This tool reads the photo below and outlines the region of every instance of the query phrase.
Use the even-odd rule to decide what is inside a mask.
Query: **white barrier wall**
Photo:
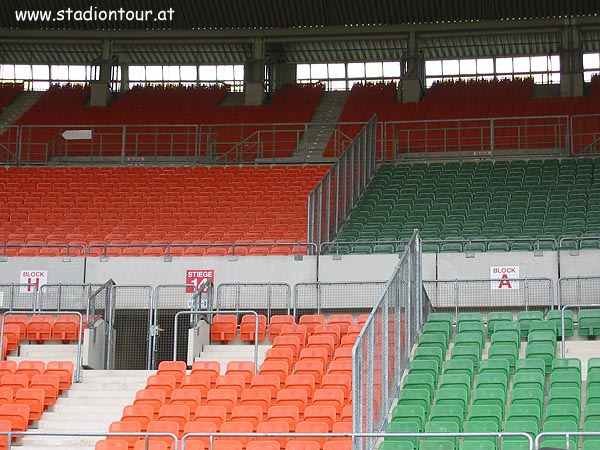
[[[560,277],[600,277],[600,250],[590,250],[586,249],[575,252],[565,251],[560,251]]]
[[[23,271],[33,274],[45,271],[47,274],[46,284],[83,284],[85,281],[85,258],[77,257],[72,257],[70,261],[63,261],[62,257],[57,258],[51,257],[23,258],[21,257],[10,257],[4,262],[0,262],[0,284],[24,284],[28,278],[36,278],[25,275],[22,282],[21,273]],[[35,285],[35,280],[31,282]]]

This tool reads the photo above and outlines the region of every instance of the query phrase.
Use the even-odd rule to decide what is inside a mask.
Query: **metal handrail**
[[[236,316],[240,314],[251,314],[255,315],[255,328],[254,351],[254,358],[255,374],[258,374],[259,367],[258,366],[258,342],[259,320],[259,315],[256,311],[250,310],[238,310],[234,311],[228,310],[216,310],[212,311],[202,311],[201,314],[209,315],[226,314],[230,315],[235,314]],[[178,332],[178,317],[181,315],[189,315],[198,314],[198,311],[179,311],[175,316],[174,333],[173,361],[177,360]]]
[[[566,348],[565,325],[565,310],[572,308],[596,308],[600,307],[600,303],[595,304],[575,304],[563,305],[561,308],[561,331],[562,335],[561,350],[561,357],[564,358],[566,357]]]

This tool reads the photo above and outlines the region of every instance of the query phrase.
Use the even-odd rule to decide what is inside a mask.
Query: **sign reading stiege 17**
[[[519,266],[490,266],[490,279],[495,280],[491,282],[491,289],[519,289],[519,281],[514,280],[519,278]]]
[[[214,270],[186,270],[186,285],[193,285],[186,288],[186,293],[194,293],[200,285],[209,280],[214,282]]]
[[[22,270],[20,273],[20,284],[24,285],[28,285],[21,288],[21,293],[26,293],[39,291],[43,285],[47,284],[48,274],[48,270]]]

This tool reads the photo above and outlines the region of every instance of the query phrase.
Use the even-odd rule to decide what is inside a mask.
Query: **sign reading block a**
[[[490,279],[495,280],[490,283],[491,289],[519,289],[519,281],[514,280],[519,278],[519,266],[490,266]]]

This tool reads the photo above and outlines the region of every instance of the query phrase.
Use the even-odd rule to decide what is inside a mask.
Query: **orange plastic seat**
[[[0,386],[5,387],[11,388],[13,393],[13,397],[19,389],[25,388],[29,387],[29,377],[25,374],[4,374],[0,380]]]
[[[327,356],[328,360],[331,359],[335,348],[335,341],[333,336],[325,335],[314,335],[309,337],[307,342],[306,349],[313,348],[324,348],[327,352]]]
[[[258,424],[257,429],[257,433],[289,433],[290,431],[288,422],[279,421],[270,421],[268,422],[262,422]],[[284,436],[279,437],[273,437],[273,439],[278,441],[281,449],[285,448],[289,438]]]
[[[271,394],[271,401],[273,402],[276,398],[278,392],[282,383],[280,378],[278,375],[270,374],[258,374],[253,377],[250,384],[250,388],[259,388],[268,390]]]
[[[188,450],[208,450],[209,447],[205,446],[203,442],[188,439],[187,441],[186,439],[185,449]]]
[[[351,377],[346,374],[325,374],[321,381],[321,387],[324,389],[338,389],[343,392],[345,401],[348,401],[351,397],[352,392],[351,387]]]
[[[265,355],[264,361],[284,361],[288,366],[288,371],[291,371],[292,366],[295,360],[294,352],[291,348],[287,347],[273,347],[268,349]]]
[[[133,402],[134,405],[148,405],[152,407],[153,413],[153,419],[156,419],[158,416],[159,409],[166,404],[166,399],[164,391],[159,389],[141,389],[136,392],[135,398]]]
[[[0,384],[0,404],[11,403],[12,403],[14,396],[14,394],[12,388],[8,387],[2,387]]]
[[[306,326],[298,324],[298,325],[287,324],[282,326],[280,335],[284,335],[295,336],[299,337],[300,341],[300,349],[305,346],[308,335],[308,331]]]
[[[71,386],[73,378],[74,364],[72,361],[50,361],[46,364],[46,368],[44,372],[45,375],[54,375],[58,376],[59,380],[59,391],[68,390]]]
[[[359,334],[348,334],[342,337],[341,336],[340,344],[339,348],[348,348],[352,349],[357,339],[358,335]]]
[[[329,431],[328,424],[324,422],[312,422],[300,421],[296,426],[296,432],[298,433],[327,434]],[[292,439],[295,441],[310,441],[317,442],[321,450],[323,446],[326,438],[324,435],[323,437],[296,437]]]
[[[352,348],[344,347],[340,347],[335,350],[332,360],[351,361],[352,361]]]
[[[311,405],[306,408],[304,414],[304,421],[313,421],[322,422],[326,422],[331,432],[333,425],[336,421],[336,407],[329,405]]]
[[[202,360],[200,361],[195,361],[192,366],[190,373],[192,375],[201,374],[205,374],[209,376],[211,387],[214,387],[217,377],[221,374],[220,361],[206,361]]]
[[[256,317],[252,314],[246,314],[242,316],[240,324],[240,340],[255,342],[256,324]],[[266,331],[267,319],[265,315],[258,315],[258,341],[266,339]]]
[[[4,324],[18,324],[20,332],[19,335],[19,340],[27,339],[27,326],[29,322],[29,316],[24,314],[7,314],[4,320]]]
[[[11,431],[26,431],[28,427],[30,410],[29,406],[25,404],[5,404],[0,406],[0,421],[6,420],[10,422],[11,426]],[[12,437],[18,437],[17,435]]]
[[[196,409],[194,417],[194,421],[205,422],[211,422],[215,424],[218,431],[224,421],[225,422],[227,418],[227,411],[225,407],[220,405],[212,406],[204,405],[197,408]]]
[[[280,450],[280,444],[277,440],[273,439],[266,439],[262,438],[264,439],[249,441],[246,450]]]
[[[352,423],[353,413],[353,407],[350,403],[349,405],[345,405],[342,410],[342,412],[340,416],[340,421],[343,422],[348,422]]]
[[[216,378],[215,389],[229,389],[235,391],[237,396],[237,400],[239,401],[242,392],[245,388],[245,379],[243,375],[234,374],[232,375],[222,375]]]
[[[210,329],[210,339],[213,341],[221,341],[225,342],[237,339],[237,317],[233,314],[216,314],[213,318]]]
[[[181,389],[188,389],[197,390],[201,392],[201,403],[206,399],[208,391],[211,387],[210,376],[204,373],[197,373],[193,374],[185,375],[182,379]]]
[[[65,314],[63,315],[57,315],[54,321],[52,335],[52,340],[59,340],[65,343],[78,340],[80,335],[79,316],[75,315]]]
[[[140,423],[136,421],[115,421],[110,424],[108,429],[109,433],[138,433],[142,432]],[[136,442],[142,438],[139,436],[107,436],[106,440],[123,440],[126,442],[129,449],[133,449]]]
[[[148,425],[146,431],[149,433],[171,433],[178,437],[180,426],[177,422],[173,421],[165,420],[150,421]],[[166,450],[171,450],[175,447],[176,443],[174,439],[168,436],[151,436],[148,440],[151,444],[155,442],[163,442],[166,446]],[[183,434],[183,426],[181,426],[181,434]],[[140,441],[140,442],[144,443],[144,440]],[[138,446],[139,442],[135,445]]]
[[[20,328],[19,324],[13,323],[5,323],[4,326],[3,336],[6,337],[7,346],[5,351],[10,352],[18,350],[19,346],[20,338]]]
[[[263,411],[263,415],[267,413],[268,409],[271,405],[271,394],[268,389],[260,388],[246,388],[242,393],[241,399],[239,404],[243,406],[259,406]]]
[[[154,413],[153,408],[149,405],[126,405],[123,409],[121,420],[122,422],[130,421],[134,421],[140,424],[141,431],[145,432],[149,423],[154,420]]]
[[[319,361],[309,360],[299,360],[295,366],[294,374],[299,375],[312,375],[315,380],[315,386],[316,388],[320,387],[321,379],[325,372],[323,364]]]
[[[202,395],[200,390],[196,389],[185,389],[181,388],[179,389],[175,389],[172,393],[170,403],[172,405],[184,405],[189,407],[190,411],[195,411],[198,406],[202,405]]]
[[[168,450],[174,447],[168,445],[166,442],[148,439],[147,443],[145,439],[143,439],[137,442],[136,442],[134,446],[134,450]]]
[[[283,383],[288,375],[289,375],[290,369],[287,362],[279,360],[264,360],[259,370],[259,375],[274,375],[278,377],[281,383]]]
[[[275,337],[273,342],[272,349],[277,348],[290,348],[293,352],[293,360],[295,361],[298,357],[301,345],[300,344],[300,336],[284,335]]]
[[[170,399],[172,392],[176,387],[176,381],[175,376],[168,374],[170,375],[150,375],[147,380],[145,388],[148,389],[157,389],[161,390],[165,393],[165,397],[167,401]]]
[[[340,416],[345,403],[345,398],[344,393],[341,389],[331,388],[325,389],[317,389],[314,394],[313,399],[312,405],[330,405],[336,407],[336,419]]]
[[[336,324],[322,324],[324,325],[319,325],[315,328],[314,335],[328,335],[334,337],[334,343],[336,347],[339,345],[341,336],[340,326]]]
[[[315,379],[313,375],[307,374],[291,374],[286,378],[285,387],[289,389],[304,389],[307,394],[307,398],[309,402],[312,401],[313,394],[315,389]]]
[[[266,421],[269,422],[275,421],[276,422],[285,422],[289,425],[290,432],[294,432],[296,424],[299,420],[300,413],[298,406],[281,406],[275,405],[270,407],[268,412]]]
[[[230,422],[249,422],[252,426],[252,431],[256,431],[258,423],[263,422],[263,416],[266,416],[265,412],[264,412],[262,407],[255,405],[238,405],[233,408],[231,415]]]
[[[333,440],[326,441],[323,446],[323,450],[352,450],[352,439],[348,438],[343,440],[334,438]]]
[[[313,334],[317,325],[324,324],[326,320],[322,314],[306,314],[301,316],[300,317],[298,323],[307,327],[307,331],[309,336]]]
[[[29,419],[30,423],[34,421],[40,420],[42,414],[44,410],[44,392],[42,389],[30,388],[24,388],[17,391],[13,399],[13,404],[23,404],[29,406]]]
[[[123,439],[114,439],[110,440],[107,438],[96,442],[94,450],[128,450],[129,446],[128,445],[128,441]]]
[[[189,421],[190,417],[190,410],[189,406],[185,405],[165,405],[160,408],[158,415],[158,421],[164,421],[177,423],[179,427],[176,434],[180,439],[183,435],[185,424]]]
[[[218,431],[216,423],[211,421],[198,421],[194,420],[189,422],[185,424],[184,430],[184,434],[195,433],[215,433]],[[205,448],[210,448],[210,437],[196,436],[194,437],[190,437],[186,439],[186,448],[188,448],[188,443],[199,442],[203,444]]]
[[[206,406],[221,406],[225,407],[227,413],[227,417],[229,417],[232,411],[233,407],[237,405],[238,401],[238,396],[236,391],[231,389],[212,389],[208,392]]]
[[[236,421],[234,422],[226,422],[222,424],[220,432],[223,433],[252,433],[255,428],[252,423],[243,421]],[[245,436],[217,436],[214,441],[227,441],[227,440],[240,442],[244,450],[247,446],[248,442],[250,441],[251,437]]]
[[[225,375],[240,375],[244,377],[245,387],[249,387],[251,380],[255,373],[255,364],[251,361],[228,361],[226,368]]]
[[[222,440],[215,440],[213,443],[212,450],[242,450],[242,443],[238,440],[224,440],[220,439]]]
[[[34,341],[41,342],[52,339],[54,320],[54,316],[42,314],[32,315],[27,325],[27,334],[26,339]]]
[[[179,387],[181,384],[183,376],[186,374],[187,366],[184,361],[161,361],[158,366],[157,375],[171,375],[175,377],[176,387]]]
[[[326,367],[328,360],[328,354],[327,349],[318,347],[320,348],[304,348],[300,353],[299,357],[298,362],[303,361],[317,361],[321,363],[324,371]]]
[[[29,385],[30,388],[38,388],[43,390],[45,394],[44,404],[46,408],[47,407],[55,404],[58,396],[59,390],[59,385],[60,381],[58,376],[53,374],[39,374],[33,376]]]
[[[39,375],[45,372],[46,365],[44,361],[23,360],[20,361],[16,370],[14,374],[26,374],[31,381],[34,375]]]
[[[280,390],[277,396],[276,403],[277,406],[290,406],[292,405],[297,407],[301,415],[302,415],[308,403],[308,398],[306,390],[303,389],[285,388]]]
[[[351,422],[343,422],[339,421],[335,423],[334,424],[332,430],[333,433],[345,433],[349,434],[353,433],[353,426]],[[336,438],[339,439],[352,439],[350,438]]]
[[[269,322],[269,327],[268,331],[269,339],[273,341],[277,336],[281,335],[281,329],[284,325],[289,324],[296,324],[295,319],[293,315],[272,315]]]
[[[300,438],[295,438],[294,440],[290,440],[287,444],[285,450],[319,450],[320,448],[319,442],[315,440],[300,440]],[[307,439],[309,438],[304,438]]]
[[[327,372],[329,374],[343,374],[347,375],[352,376],[352,361],[335,360],[330,362]]]
[[[17,368],[17,362],[12,360],[0,360],[0,379],[1,381],[3,375],[8,374],[14,374]]]
[[[11,422],[7,420],[0,420],[0,431],[5,432],[11,431]],[[4,450],[8,449],[8,435],[4,435],[0,434],[0,450]]]
[[[354,317],[350,314],[333,314],[328,317],[327,324],[339,325],[340,331],[342,335],[347,334],[349,327],[354,324]]]

